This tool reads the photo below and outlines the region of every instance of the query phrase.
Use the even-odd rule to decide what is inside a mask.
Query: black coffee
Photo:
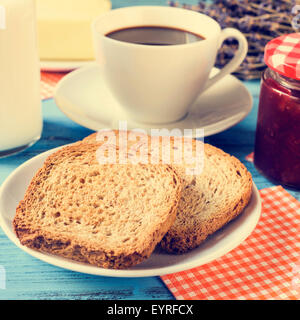
[[[197,34],[183,30],[168,27],[152,26],[140,26],[138,27],[132,27],[116,30],[105,35],[108,37],[120,41],[138,44],[149,45],[177,45],[191,43],[199,41],[204,40],[204,38]]]

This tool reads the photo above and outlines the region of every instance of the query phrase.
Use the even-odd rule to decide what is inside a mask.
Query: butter
[[[94,58],[91,24],[94,19],[102,13],[111,9],[111,4],[110,0],[36,0],[38,38],[40,59],[44,61],[76,61],[93,60]]]

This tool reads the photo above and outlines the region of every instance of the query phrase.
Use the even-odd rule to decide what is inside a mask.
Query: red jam
[[[268,178],[276,183],[289,187],[300,189],[300,81],[294,80],[281,76],[270,69],[266,69],[262,77],[258,115],[255,146],[254,162],[257,169]]]

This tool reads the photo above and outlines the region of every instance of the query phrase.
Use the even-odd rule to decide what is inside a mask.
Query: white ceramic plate
[[[259,219],[261,212],[261,203],[259,194],[255,185],[253,185],[253,193],[251,201],[240,216],[212,236],[197,248],[183,255],[172,255],[156,250],[149,259],[138,265],[128,270],[115,270],[105,269],[77,262],[56,256],[39,252],[28,248],[20,244],[18,239],[13,232],[12,223],[16,208],[19,202],[23,197],[29,183],[38,169],[42,166],[45,158],[58,149],[54,149],[39,155],[26,162],[14,171],[6,180],[2,185],[0,189],[0,225],[10,240],[23,250],[33,256],[41,260],[56,266],[79,272],[96,275],[118,277],[135,277],[158,276],[168,274],[185,270],[205,264],[225,254],[233,249],[248,237],[254,229]]]
[[[158,126],[141,124],[132,121],[111,93],[105,82],[102,69],[94,63],[90,65],[71,72],[58,83],[54,95],[56,103],[63,113],[77,123],[92,130],[97,131],[104,128],[108,128],[119,129],[119,120],[123,121],[126,120],[128,124],[128,129],[139,128],[144,129],[149,132],[150,128],[165,128],[171,130],[175,128],[182,129],[204,129],[204,136],[209,136],[223,131],[233,126],[245,118],[251,110],[253,102],[251,95],[243,83],[231,75],[225,77],[201,95],[196,101],[188,115],[183,120],[170,124],[165,124]],[[218,69],[214,68],[212,74],[216,73]],[[194,137],[203,137],[202,131],[200,136],[194,135]]]
[[[40,63],[40,67],[42,71],[51,72],[67,72],[72,71],[81,67],[84,67],[94,62],[92,61],[41,61]]]

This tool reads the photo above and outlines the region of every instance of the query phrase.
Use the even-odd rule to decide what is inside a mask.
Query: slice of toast
[[[171,253],[184,253],[198,246],[210,235],[214,233],[242,213],[250,200],[252,192],[252,179],[251,175],[243,164],[236,158],[209,144],[204,144],[204,167],[202,173],[198,175],[191,175],[186,173],[187,164],[177,170],[184,184],[182,193],[175,222],[170,229],[161,242],[161,247]]]
[[[47,158],[43,166],[33,178],[26,192],[24,199],[19,203],[13,223],[15,232],[21,243],[30,248],[106,268],[113,268],[122,269],[131,267],[147,259],[174,222],[181,191],[181,182],[174,170],[168,165],[99,164],[95,154],[100,146],[96,144],[77,143],[64,147]]]
[[[236,158],[209,144],[204,144],[203,147],[204,152],[197,156],[204,156],[204,168],[200,174],[190,174],[187,170],[191,165],[186,162],[182,153],[182,164],[172,164],[183,182],[183,188],[175,222],[162,240],[160,244],[163,249],[170,253],[184,253],[198,246],[210,235],[214,233],[240,214],[247,205],[251,197],[252,191],[252,179],[251,175],[243,164]],[[174,137],[170,140],[171,158],[171,162],[177,147]],[[95,133],[84,139],[84,143],[95,143],[97,136]],[[196,152],[196,144],[203,143],[190,138],[190,145],[194,153]],[[160,149],[159,154],[163,154],[163,146],[169,141],[161,139],[159,146]],[[128,144],[128,151],[135,142],[131,140]],[[148,137],[148,143],[151,147],[150,137]],[[149,147],[150,153],[154,151]]]

